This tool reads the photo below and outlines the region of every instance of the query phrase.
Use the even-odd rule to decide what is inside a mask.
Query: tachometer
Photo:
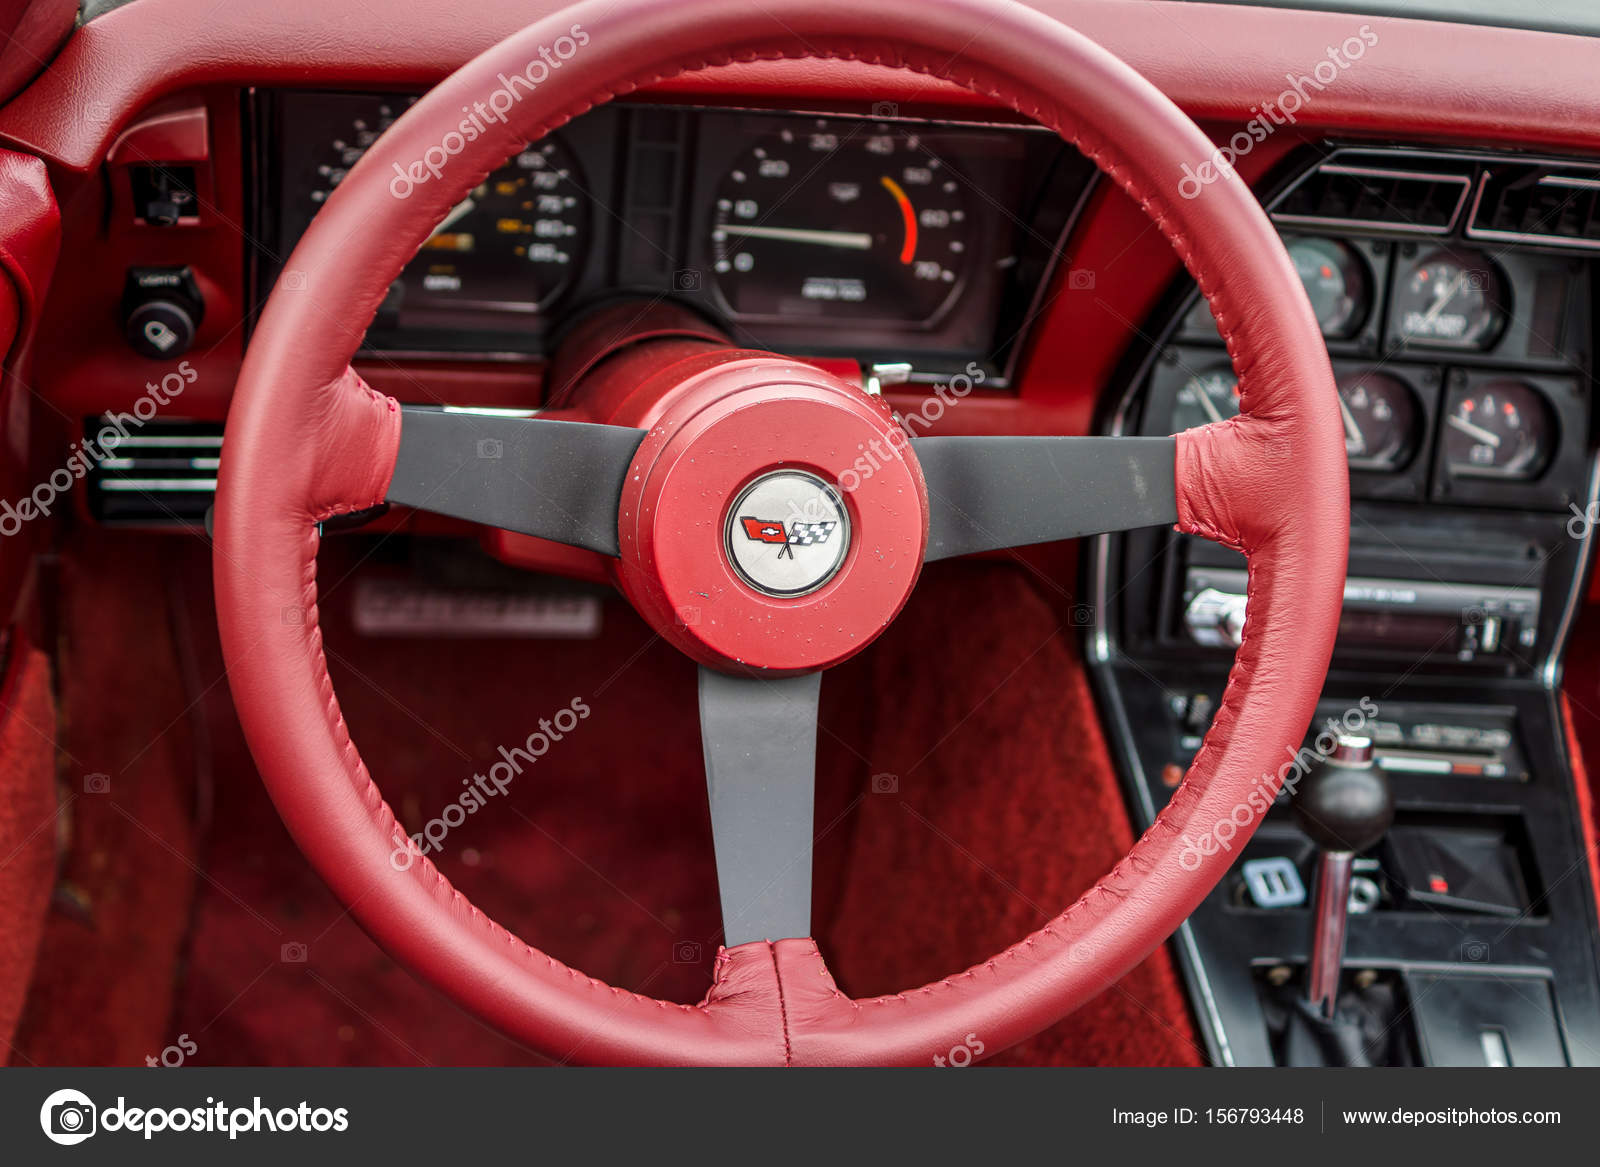
[[[525,149],[491,174],[448,213],[393,285],[384,310],[413,316],[440,309],[485,308],[532,313],[552,303],[566,290],[580,267],[589,234],[589,208],[577,162],[556,139],[546,139]],[[377,107],[372,118],[357,118],[347,134],[329,143],[327,158],[315,170],[321,182],[310,191],[312,203],[322,203],[366,150],[402,111],[386,103]]]
[[[731,313],[749,318],[834,317],[918,325],[933,321],[959,293],[972,246],[963,182],[926,148],[916,131],[884,124],[817,119],[808,129],[786,128],[767,135],[738,159],[717,186],[711,241],[716,285]]]

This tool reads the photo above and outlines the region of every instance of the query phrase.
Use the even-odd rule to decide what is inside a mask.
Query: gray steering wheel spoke
[[[918,438],[911,443],[927,484],[931,516],[926,561],[980,552],[1177,522],[1175,467],[1176,441],[1171,437],[950,436]]]
[[[810,930],[816,739],[821,673],[772,679],[731,676],[702,667],[699,672],[699,706],[707,783],[726,945],[809,936]]]
[[[618,505],[630,463],[644,435],[644,430],[546,417],[518,417],[492,411],[456,411],[424,406],[403,406],[400,447],[386,501],[535,536],[613,556],[618,555]]]

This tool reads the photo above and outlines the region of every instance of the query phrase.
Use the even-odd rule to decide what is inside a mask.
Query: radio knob
[[[1245,596],[1208,587],[1201,590],[1191,600],[1185,611],[1184,619],[1191,638],[1198,644],[1208,647],[1237,647],[1241,644],[1247,604]]]

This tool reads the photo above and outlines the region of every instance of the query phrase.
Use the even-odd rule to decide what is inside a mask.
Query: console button
[[[129,270],[123,293],[125,336],[131,347],[142,356],[156,360],[176,360],[191,348],[204,312],[204,303],[189,267],[172,268],[134,268]]]

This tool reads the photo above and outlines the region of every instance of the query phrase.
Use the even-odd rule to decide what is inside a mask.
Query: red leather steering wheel
[[[926,1064],[971,1033],[997,1051],[1053,1023],[1119,978],[1171,933],[1221,877],[1277,785],[1284,748],[1299,746],[1323,681],[1340,611],[1348,532],[1348,479],[1333,381],[1323,342],[1294,270],[1259,204],[1231,171],[1190,199],[1179,193],[1182,166],[1209,158],[1213,145],[1156,87],[1083,36],[1026,7],[990,0],[598,0],[552,16],[484,52],[423,98],[355,166],[295,249],[254,334],[228,419],[216,509],[215,570],[219,620],[234,699],[260,771],[292,835],[340,900],[390,954],[495,1026],[551,1054],[597,1063]],[[942,77],[1004,103],[1068,139],[1136,200],[1169,239],[1209,300],[1240,378],[1239,417],[1169,438],[906,438],[881,402],[810,366],[680,333],[606,356],[601,388],[569,395],[566,415],[518,420],[407,409],[368,388],[348,365],[389,284],[450,208],[507,157],[596,104],[679,73],[739,61],[789,57],[856,59]],[[856,1001],[839,992],[808,932],[814,718],[818,671],[867,645],[897,612],[926,558],[1171,521],[1249,556],[1249,605],[1242,643],[1211,730],[1171,803],[1117,867],[1045,927],[977,967],[899,995]],[[705,1001],[688,1007],[621,991],[565,967],[480,914],[405,838],[348,736],[326,667],[316,615],[318,523],[389,499],[536,533],[617,556],[617,582],[651,622],[700,663],[702,725],[728,943]],[[736,539],[763,543],[764,506],[802,506],[812,541],[787,536],[770,557]],[[872,440],[884,451],[869,474],[851,461]],[[759,755],[741,725],[762,729]]]

